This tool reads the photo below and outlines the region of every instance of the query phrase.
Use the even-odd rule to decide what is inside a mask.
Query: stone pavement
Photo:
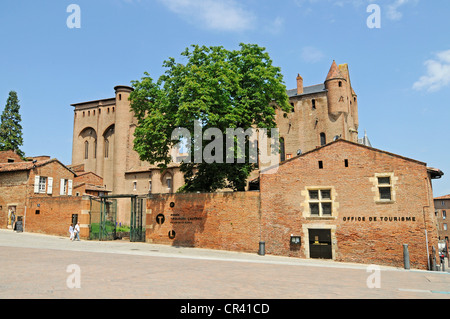
[[[64,237],[27,233],[17,233],[10,230],[0,230],[0,299],[48,298],[53,299],[239,299],[339,299],[347,298],[362,299],[450,299],[450,273],[400,269],[392,267],[371,268],[367,265],[341,263],[325,260],[313,260],[232,252],[118,241],[101,242],[84,240],[73,242]]]

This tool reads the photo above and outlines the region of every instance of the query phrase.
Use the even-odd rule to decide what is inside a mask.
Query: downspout
[[[428,172],[427,174],[427,178],[425,178],[425,181],[427,193],[427,204],[429,205],[423,206],[423,213],[425,232],[426,246],[427,256],[427,260],[428,270],[431,270],[430,265],[429,242],[428,244],[427,228],[425,212],[425,208],[430,208],[430,201],[429,203],[430,197],[428,183],[427,184],[428,176]]]

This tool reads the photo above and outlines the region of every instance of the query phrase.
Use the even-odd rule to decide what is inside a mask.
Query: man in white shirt
[[[79,235],[80,231],[80,227],[78,221],[75,227],[75,234],[76,240],[80,241]]]

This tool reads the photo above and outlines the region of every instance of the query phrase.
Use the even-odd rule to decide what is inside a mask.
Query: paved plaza
[[[0,295],[2,299],[44,298],[59,299],[132,299],[319,299],[339,299],[344,298],[367,299],[429,299],[450,299],[450,274],[445,272],[432,272],[417,270],[407,270],[391,267],[378,267],[321,260],[313,260],[211,250],[119,241],[71,241],[65,237],[26,233],[18,233],[8,230],[0,230]]]

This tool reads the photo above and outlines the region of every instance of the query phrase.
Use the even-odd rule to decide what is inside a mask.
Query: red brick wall
[[[4,172],[0,173],[0,228],[7,228],[8,205],[16,205],[16,221],[21,215],[24,219],[26,213],[25,231],[46,233],[47,234],[62,235],[66,234],[71,220],[72,213],[77,213],[81,216],[80,205],[81,197],[77,199],[72,196],[60,196],[60,179],[74,179],[74,174],[63,166],[58,161],[54,161],[42,166],[38,166],[29,170],[20,171]],[[34,180],[36,175],[53,178],[53,190],[52,194],[44,193],[34,193]],[[41,209],[41,215],[34,216],[37,204],[43,202],[45,207]],[[42,209],[46,211],[42,216]],[[40,217],[36,219],[33,217]]]
[[[427,268],[427,259],[424,216],[427,225],[430,253],[432,244],[437,248],[437,239],[431,189],[425,164],[404,159],[347,142],[341,140],[288,162],[280,166],[276,174],[262,174],[261,179],[261,206],[263,238],[266,242],[266,251],[271,254],[296,256],[304,258],[309,258],[308,228],[328,228],[332,229],[333,247],[333,258],[338,261],[403,266],[403,244],[408,244],[412,267]],[[335,192],[333,206],[336,210],[331,218],[312,217],[305,213],[307,187],[318,186],[324,188],[333,188]],[[394,185],[396,199],[391,203],[378,203],[374,198],[377,190],[370,178],[374,177],[376,173],[393,173],[397,179]],[[297,251],[291,251],[289,244],[291,234],[302,236],[302,247]],[[323,161],[323,169],[319,169],[318,161]],[[348,160],[348,168],[344,164],[344,159]],[[408,217],[412,221],[401,221]]]
[[[54,235],[65,236],[69,237],[69,227],[72,222],[72,214],[78,214],[78,220],[81,225],[85,225],[89,224],[89,214],[82,214],[82,210],[89,211],[89,201],[80,196],[81,197],[58,196],[60,197],[34,197],[30,198],[25,219],[25,231]],[[81,237],[89,237],[88,229],[84,229],[86,230],[81,232]],[[39,214],[35,214],[37,210],[39,210]]]
[[[7,150],[9,151],[0,151],[0,163],[8,163],[8,159],[13,159],[15,163],[16,162],[23,162],[23,161],[19,155],[12,150]]]
[[[154,243],[227,250],[250,252],[257,252],[260,238],[259,219],[259,192],[238,192],[240,193],[184,194],[170,194],[154,195],[147,199],[147,216],[146,220],[147,228],[146,241]],[[156,223],[158,214],[164,214],[165,220],[163,224]],[[169,239],[169,231],[175,231],[175,238]],[[174,202],[174,208],[170,207],[170,202]]]
[[[61,179],[74,180],[74,173],[73,173],[56,161],[53,161],[48,164],[41,166],[35,168],[30,171],[30,176],[28,186],[28,192],[29,196],[34,196],[51,197],[60,196]],[[34,181],[36,175],[40,176],[49,177],[53,177],[53,191],[51,195],[46,193],[44,194],[34,194]]]
[[[77,184],[85,183],[88,184],[94,185],[103,186],[103,178],[91,172],[86,172],[88,173],[82,173],[76,177],[74,182]]]
[[[0,207],[1,205],[0,214],[0,228],[7,228],[8,206],[16,206],[16,216],[23,216],[25,207],[27,187],[28,175],[28,171],[20,171],[16,172],[6,172],[0,174]]]

